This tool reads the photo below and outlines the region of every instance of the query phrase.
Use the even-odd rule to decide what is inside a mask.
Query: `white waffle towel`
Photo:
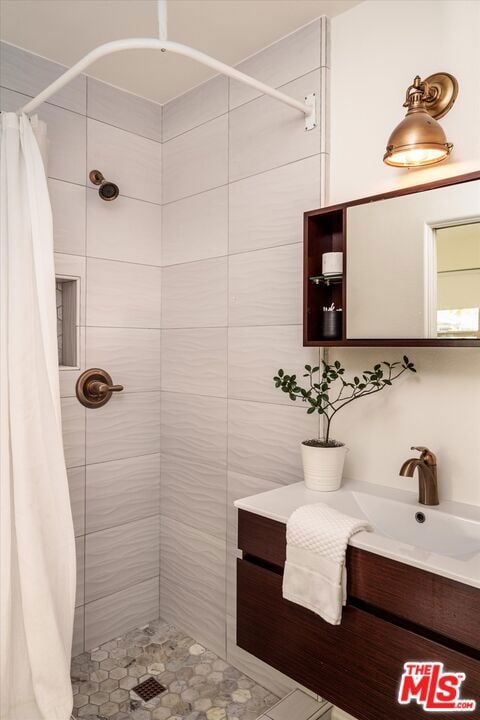
[[[342,606],[346,601],[346,572],[345,563],[346,551],[349,540],[355,533],[368,528],[367,521],[348,516],[322,503],[301,506],[292,514],[287,523],[287,555],[283,583],[283,597],[307,608],[318,614],[326,621],[335,625],[340,624],[342,615]]]

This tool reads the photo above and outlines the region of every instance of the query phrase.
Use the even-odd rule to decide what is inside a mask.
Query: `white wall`
[[[330,203],[346,201],[409,185],[480,169],[480,3],[460,0],[438,2],[393,0],[382,2],[368,0],[332,20]],[[349,407],[334,427],[334,435],[346,440],[350,448],[347,464],[348,476],[414,489],[417,481],[398,477],[400,463],[410,455],[410,445],[427,444],[439,455],[440,498],[480,504],[480,351],[475,349],[413,349],[404,349],[418,367],[419,373],[386,393]],[[383,164],[382,158],[389,134],[405,113],[402,105],[406,88],[417,74],[424,76],[441,70],[453,73],[459,81],[459,95],[455,106],[441,122],[455,147],[451,159],[430,169],[408,171],[391,168]],[[344,361],[350,370],[362,369],[382,359],[395,359],[404,351],[373,349],[346,349],[329,354]]]
[[[339,202],[479,169],[480,161],[480,2],[468,0],[368,0],[332,19],[331,86],[331,134],[330,203]],[[419,170],[402,170],[386,166],[382,160],[389,135],[407,112],[402,106],[406,89],[416,74],[425,77],[440,70],[452,73],[459,81],[459,94],[453,109],[440,121],[450,142],[455,145],[451,158],[435,167]]]

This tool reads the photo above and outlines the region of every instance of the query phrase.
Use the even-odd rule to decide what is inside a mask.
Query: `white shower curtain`
[[[71,716],[72,700],[69,671],[75,592],[75,545],[61,432],[56,329],[55,283],[51,210],[45,173],[38,145],[28,117],[4,112],[1,118],[0,173],[0,671],[0,720],[66,720]]]

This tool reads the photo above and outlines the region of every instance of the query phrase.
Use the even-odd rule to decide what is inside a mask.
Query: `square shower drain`
[[[166,691],[166,687],[160,684],[155,678],[152,677],[133,687],[132,689],[142,700],[146,702],[154,698],[162,693]]]

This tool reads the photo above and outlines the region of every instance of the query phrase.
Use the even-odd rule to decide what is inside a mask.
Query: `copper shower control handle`
[[[82,373],[78,379],[76,385],[76,394],[79,402],[88,408],[92,409],[101,407],[107,403],[111,397],[113,392],[120,392],[124,389],[124,385],[114,385],[111,376],[104,370],[97,368],[92,368]]]
[[[91,381],[88,386],[88,390],[90,394],[98,396],[98,395],[102,395],[108,392],[119,392],[123,391],[124,387],[123,385],[110,385],[106,383],[102,383],[97,381]]]

